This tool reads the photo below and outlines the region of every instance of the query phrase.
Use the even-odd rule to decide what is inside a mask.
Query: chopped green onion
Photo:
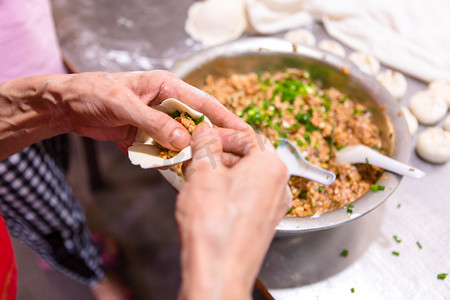
[[[195,120],[195,125],[197,125],[202,122],[204,121],[205,116],[203,115],[201,115],[199,119],[196,121]]]
[[[307,196],[307,191],[303,191],[299,194],[299,198],[306,198]]]
[[[354,205],[353,204],[349,204],[347,207],[347,212],[348,214],[352,214],[353,212]]]
[[[374,146],[372,146],[371,149],[378,151],[384,151],[384,149],[380,147]]]
[[[347,257],[349,253],[350,252],[346,249],[342,250],[342,251],[340,255],[340,256],[345,257]]]
[[[321,192],[325,189],[324,188],[323,186],[319,186],[318,189],[319,192]]]
[[[173,118],[175,118],[180,116],[181,115],[180,111],[177,110],[175,111],[171,114],[172,119]]]
[[[335,147],[338,149],[336,150],[340,150],[344,148],[345,146],[340,145],[340,146]]]
[[[437,275],[437,278],[443,280],[445,279],[448,274],[446,273],[441,273]]]
[[[392,254],[396,256],[399,256],[400,255],[399,252],[393,251],[392,250]]]
[[[401,207],[401,203],[400,202],[397,206],[397,208],[400,208]]]
[[[422,249],[422,244],[421,246],[420,242],[417,241],[416,244],[418,245],[419,249]]]
[[[288,211],[287,214],[288,214],[292,213],[294,209],[293,208],[292,206]]]
[[[317,149],[315,150],[319,149],[319,141],[316,141],[314,145],[314,149]]]
[[[325,94],[322,96],[323,102],[322,100],[321,106],[324,107],[324,108],[326,112],[330,111],[332,104],[332,100],[329,98],[328,98],[327,94]]]
[[[333,156],[333,149],[335,134],[335,124],[333,121],[332,127],[331,136],[329,140],[326,140],[329,142],[330,150],[329,159],[331,160]]]
[[[305,132],[304,137],[308,144],[312,143],[311,142],[310,132],[309,134],[309,132]]]
[[[297,139],[296,142],[298,146],[303,146],[307,145],[305,142],[300,139]]]
[[[385,190],[385,186],[379,185],[371,185],[371,191],[374,192],[381,191]]]
[[[279,146],[280,142],[279,140],[278,140],[274,142],[274,147],[277,148]]]
[[[298,123],[294,123],[291,128],[291,130],[297,130],[301,127],[300,126]]]
[[[353,288],[351,288],[351,293],[354,293],[355,291],[355,289]]]
[[[356,109],[353,111],[353,115],[358,115],[362,113],[361,109]]]
[[[365,159],[367,165],[368,163],[370,165],[368,158],[366,157]]]
[[[344,95],[344,97],[340,100],[339,101],[340,104],[346,103],[344,102],[349,98],[348,95]]]
[[[396,236],[398,235],[394,235],[393,237],[394,239],[397,243],[401,243],[403,241],[401,240]]]
[[[187,113],[187,112],[183,113],[186,115],[184,116],[192,120],[193,120],[192,116],[189,116],[191,115]]]

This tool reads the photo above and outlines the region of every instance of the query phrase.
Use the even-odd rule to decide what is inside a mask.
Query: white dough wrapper
[[[172,166],[185,161],[191,159],[192,155],[190,145],[181,151],[175,156],[169,159],[160,158],[159,155],[161,149],[151,137],[141,129],[138,129],[134,143],[128,149],[128,156],[131,162],[135,165],[140,165],[143,169]],[[176,111],[183,112],[187,112],[194,120],[198,120],[203,114],[191,108],[185,104],[173,98],[170,98],[163,101],[160,105],[153,106],[151,107],[167,114],[171,114]],[[207,122],[212,128],[212,124],[208,118],[204,115],[204,122]]]
[[[448,114],[444,120],[443,128],[447,131],[449,131],[450,133],[450,113],[449,116]]]
[[[317,46],[320,49],[334,54],[341,57],[345,57],[346,55],[345,49],[344,48],[340,43],[333,40],[325,39],[319,42]]]
[[[419,156],[425,160],[432,163],[441,164],[447,162],[450,158],[450,132],[445,131],[437,127],[432,127],[434,128],[429,128],[419,134],[416,146],[416,151]]]
[[[305,26],[314,22],[313,18],[304,8],[304,0],[246,0],[248,19],[251,26],[255,31],[261,34],[274,34],[282,31]]]
[[[308,46],[314,46],[316,43],[316,39],[312,32],[308,30],[304,29],[296,29],[294,30],[288,31],[284,36],[285,39],[291,42],[304,44]]]
[[[449,109],[450,107],[450,79],[444,80],[446,79],[442,79],[438,80],[431,81],[428,87],[431,90],[440,96],[446,103]]]
[[[372,55],[371,54],[358,51],[355,51],[350,54],[348,58],[350,62],[354,64],[363,72],[370,75],[374,75],[378,73],[380,69],[380,64],[378,60]]]
[[[188,16],[185,25],[185,30],[193,39],[201,42],[209,46],[213,46],[232,41],[238,38],[243,34],[247,27],[247,22],[245,10],[244,0],[209,0],[194,2],[188,10]]]
[[[412,96],[409,101],[409,107],[410,111],[414,114],[420,123],[426,125],[433,125],[439,122],[444,117],[447,112],[448,107],[444,100],[438,95],[432,91],[428,90],[419,92]]]
[[[407,90],[407,85],[408,87],[407,81],[405,77],[402,73],[388,69],[381,72],[375,77],[390,93],[393,97],[399,100],[404,96]]]
[[[407,107],[403,106],[401,106],[402,113],[406,120],[407,125],[411,136],[412,136],[417,132],[418,126],[418,122],[415,116],[411,113]]]

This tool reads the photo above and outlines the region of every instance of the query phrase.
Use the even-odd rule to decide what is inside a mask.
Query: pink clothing
[[[59,48],[54,28],[49,2],[45,0],[0,0],[0,83],[11,79],[47,73],[65,73],[65,69],[61,60]],[[12,247],[5,224],[0,215],[0,300],[16,300],[17,282],[17,271]]]
[[[64,73],[66,72],[60,57],[60,52],[53,22],[50,5],[48,0],[0,0],[0,83],[14,78],[18,78],[47,73]]]

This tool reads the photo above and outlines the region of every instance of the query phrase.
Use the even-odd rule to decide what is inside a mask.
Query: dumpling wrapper
[[[143,169],[162,167],[169,167],[188,160],[192,158],[191,147],[189,146],[185,148],[175,156],[169,159],[165,159],[158,156],[161,151],[161,149],[151,137],[142,130],[138,129],[135,142],[128,149],[128,156],[131,162],[135,165],[140,165]],[[163,101],[160,105],[153,106],[151,107],[167,114],[171,114],[176,111],[187,112],[196,122],[203,114],[191,108],[185,104],[173,98],[170,98]],[[206,122],[212,127],[211,121],[204,115],[204,122]]]
[[[188,11],[188,16],[185,25],[185,30],[193,39],[201,42],[209,46],[213,46],[232,41],[238,38],[243,34],[247,27],[247,22],[244,3],[244,0],[208,0],[204,1],[199,1],[192,4]]]

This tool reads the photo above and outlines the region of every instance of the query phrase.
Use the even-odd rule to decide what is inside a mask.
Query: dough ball
[[[390,93],[393,97],[397,99],[401,99],[405,94],[407,90],[407,81],[405,77],[402,73],[391,70],[388,69],[379,73],[376,77],[379,82],[383,84],[383,85]]]
[[[409,108],[416,117],[421,124],[428,125],[433,125],[437,123],[444,117],[447,112],[448,107],[444,100],[440,96],[433,92],[429,90],[425,91],[419,92],[412,96],[409,102]]]
[[[450,114],[444,119],[444,123],[443,126],[445,130],[450,132]]]
[[[308,30],[304,29],[295,29],[297,30],[292,30],[287,32],[284,36],[284,38],[294,43],[299,43],[304,44],[309,46],[313,46],[316,44],[316,40],[314,35]]]
[[[205,1],[199,1],[192,4],[188,11],[188,16],[185,25],[185,31],[194,39],[210,46],[216,45],[231,41],[239,38],[246,29],[247,23],[245,11],[244,0],[209,0]]]
[[[419,156],[425,160],[429,162],[438,164],[447,162],[450,158],[450,132],[447,132],[437,127],[432,127],[434,128],[429,128],[419,134],[416,146],[416,151]]]
[[[358,51],[354,51],[356,52],[352,52],[349,56],[349,60],[354,64],[363,72],[370,75],[374,75],[378,73],[380,68],[380,64],[379,62],[373,55],[366,53]]]
[[[412,136],[417,132],[418,126],[418,122],[415,116],[411,113],[407,107],[403,106],[401,108],[403,116],[405,117],[408,128],[411,135]]]
[[[345,57],[346,53],[344,47],[339,43],[333,40],[324,39],[326,40],[321,40],[318,44],[318,48],[325,51],[329,52],[341,57]]]
[[[436,80],[432,81],[429,85],[429,89],[431,90],[440,96],[446,103],[449,109],[450,107],[450,79],[445,80],[441,79],[442,80]]]

